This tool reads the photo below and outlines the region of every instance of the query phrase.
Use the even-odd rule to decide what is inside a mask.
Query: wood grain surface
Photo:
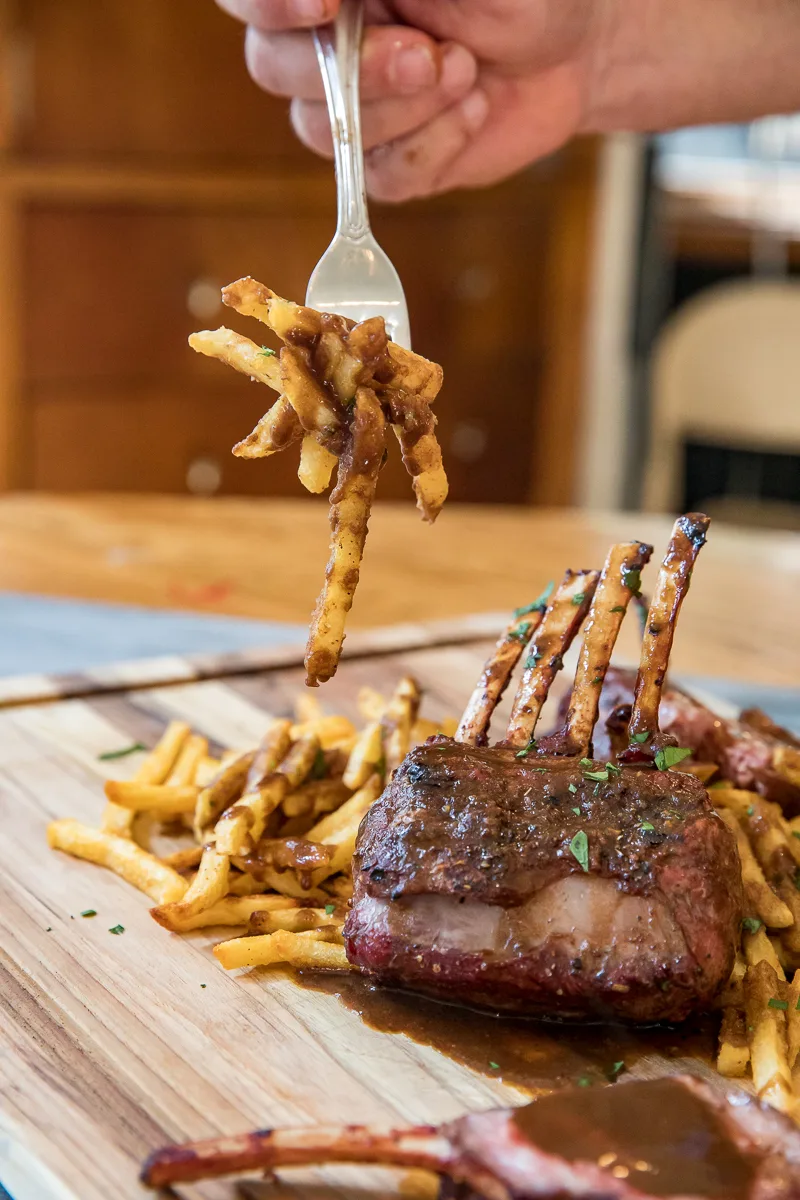
[[[0,498],[0,586],[8,589],[296,622],[310,613],[322,582],[329,535],[325,501],[194,500],[175,497],[92,496],[67,498],[17,494]],[[657,557],[666,549],[671,519],[639,514],[605,514],[453,505],[446,507],[435,527],[423,527],[411,503],[375,506],[359,587],[348,628],[451,618],[477,612],[508,611],[536,596],[550,579],[560,577],[565,569],[600,566],[611,541],[638,537],[655,543]],[[796,633],[797,594],[800,589],[800,536],[712,526],[682,618],[673,656],[675,672],[746,679],[756,683],[794,685],[800,677],[800,639]],[[631,654],[633,634],[623,647]]]
[[[16,1200],[128,1200],[145,1196],[136,1178],[142,1158],[166,1141],[231,1133],[255,1126],[363,1121],[381,1124],[433,1122],[523,1097],[496,1072],[480,1073],[402,1035],[376,1032],[332,996],[300,989],[278,970],[225,973],[212,958],[207,930],[182,938],[165,933],[148,916],[149,901],[105,870],[48,850],[45,839],[47,821],[66,815],[97,824],[103,806],[102,783],[110,768],[97,755],[138,739],[151,746],[168,719],[180,715],[211,739],[215,748],[251,746],[263,731],[267,714],[288,714],[304,679],[300,667],[283,667],[261,673],[12,708],[0,714],[0,1009],[0,1178]],[[355,716],[357,691],[365,682],[389,690],[404,671],[414,672],[426,692],[422,711],[435,718],[460,712],[488,648],[486,641],[401,651],[347,662],[321,695],[327,708]],[[178,1190],[180,1200],[278,1200],[352,1200],[413,1194],[407,1181],[376,1169],[332,1169],[285,1175],[281,1185],[217,1183]],[[647,1053],[632,1069],[643,1075],[692,1064]],[[134,773],[134,759],[111,763],[118,778]],[[108,932],[121,923],[124,935]]]

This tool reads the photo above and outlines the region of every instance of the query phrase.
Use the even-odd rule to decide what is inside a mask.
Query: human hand
[[[800,107],[800,5],[794,0],[731,0],[711,5],[692,0],[366,0],[367,25],[363,47],[362,108],[369,191],[378,199],[396,201],[462,187],[494,183],[557,148],[576,132],[661,129],[705,121],[739,120]],[[340,0],[218,0],[219,5],[248,24],[246,55],[251,75],[267,91],[292,97],[292,121],[301,141],[322,155],[332,154],[331,137],[318,68],[309,29],[334,17]]]

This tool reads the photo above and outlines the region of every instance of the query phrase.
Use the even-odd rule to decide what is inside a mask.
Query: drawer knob
[[[186,472],[186,484],[188,491],[194,495],[203,496],[212,496],[219,491],[222,481],[222,469],[218,461],[209,457],[198,457],[191,462]]]
[[[192,282],[188,288],[186,301],[188,310],[192,317],[199,321],[207,321],[216,317],[222,308],[221,295],[221,288],[215,281],[205,278],[201,278]]]

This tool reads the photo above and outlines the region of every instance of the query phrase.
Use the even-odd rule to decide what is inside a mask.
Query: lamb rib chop
[[[531,638],[505,741],[485,747],[492,710],[507,674],[507,635],[487,665],[455,740],[439,736],[411,751],[361,825],[353,863],[354,897],[344,931],[348,960],[382,982],[429,993],[452,1001],[555,1018],[651,1022],[682,1019],[710,1002],[729,977],[735,956],[741,912],[741,879],[735,843],[694,776],[663,769],[672,740],[658,732],[658,706],[677,615],[709,522],[696,514],[677,521],[652,602],[628,741],[619,762],[590,758],[601,688],[620,625],[652,549],[637,542],[613,547],[601,575],[569,573],[545,608],[516,639]],[[588,609],[570,705],[563,730],[536,743],[536,722],[552,681]]]
[[[466,1116],[441,1128],[421,1127],[381,1134],[358,1125],[337,1129],[265,1130],[157,1151],[145,1164],[141,1180],[150,1187],[164,1187],[238,1172],[334,1162],[382,1164],[431,1170],[442,1177],[442,1200],[633,1200],[656,1196],[676,1200],[800,1200],[800,1133],[790,1120],[740,1092],[722,1096],[691,1076],[619,1083],[607,1088],[564,1090],[514,1110],[497,1110]]]
[[[800,813],[800,741],[756,709],[743,712],[738,720],[724,719],[679,687],[667,687],[662,694],[660,721],[662,730],[676,737],[681,746],[691,749],[698,761],[717,764],[722,778],[735,787],[758,792],[769,800],[779,803],[789,817]],[[636,678],[635,672],[612,667],[607,674],[601,695],[599,723],[595,741],[597,750],[610,756],[626,735]]]

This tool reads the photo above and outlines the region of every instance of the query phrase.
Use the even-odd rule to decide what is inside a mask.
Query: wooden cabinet
[[[0,484],[59,490],[194,490],[299,495],[290,453],[261,464],[233,460],[229,447],[247,433],[270,402],[270,392],[189,351],[185,340],[193,329],[227,323],[258,338],[255,327],[218,303],[220,285],[250,273],[292,298],[302,299],[310,271],[332,234],[335,211],[332,169],[306,152],[290,134],[286,102],[265,96],[250,82],[242,62],[242,30],[207,0],[0,0],[0,57],[5,64],[0,129],[7,151],[0,163]],[[375,230],[400,271],[408,293],[415,347],[444,365],[446,382],[437,409],[454,499],[561,503],[570,501],[594,190],[595,152],[588,143],[575,146],[496,189],[374,211]],[[382,496],[406,497],[410,487],[399,462],[391,461],[382,479]]]

